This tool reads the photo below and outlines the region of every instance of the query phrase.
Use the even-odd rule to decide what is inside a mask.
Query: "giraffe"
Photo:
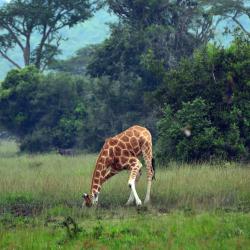
[[[142,155],[146,165],[147,171],[147,190],[144,204],[149,203],[150,199],[151,184],[155,176],[154,161],[152,153],[152,138],[150,132],[146,128],[136,125],[135,125],[115,136],[107,139],[106,139],[98,157],[93,174],[91,186],[90,194],[83,194],[83,206],[89,206],[96,205],[98,201],[98,197],[103,183],[116,174],[123,170],[129,170],[130,174],[128,182],[128,186],[132,189],[126,205],[131,205],[135,201],[137,206],[143,205],[136,191],[135,184],[139,181],[142,165],[138,158],[138,157]]]

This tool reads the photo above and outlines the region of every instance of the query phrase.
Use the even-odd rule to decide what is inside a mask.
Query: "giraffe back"
[[[138,157],[142,154],[145,160],[145,155],[152,159],[152,138],[150,132],[146,128],[136,125],[131,127],[119,134],[106,140],[102,150],[103,152],[102,154],[108,158],[107,163],[109,163],[116,168],[126,168],[129,163],[130,157]]]

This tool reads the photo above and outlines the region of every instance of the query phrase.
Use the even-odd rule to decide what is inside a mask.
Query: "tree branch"
[[[227,18],[229,18],[233,20],[243,31],[244,32],[249,36],[250,36],[250,32],[246,30],[246,29],[240,22],[237,18],[238,12],[237,10],[236,12],[233,16],[227,15],[223,15]]]
[[[16,67],[20,69],[21,69],[21,66],[19,65],[15,62],[3,52],[0,50],[0,55],[2,55],[2,57],[9,61],[11,63]]]
[[[21,42],[16,35],[14,31],[10,28],[8,24],[5,23],[3,27],[9,31],[13,37],[16,42],[22,50],[23,51],[24,51],[24,47]]]
[[[250,32],[246,30],[244,26],[241,24],[239,20],[236,19],[238,18],[232,17],[231,17],[234,22],[237,23],[238,26],[249,36],[250,36]]]

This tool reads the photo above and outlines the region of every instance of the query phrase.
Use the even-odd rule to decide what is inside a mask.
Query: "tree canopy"
[[[242,1],[177,0],[173,1],[163,0],[130,1],[126,0],[102,0],[119,19],[117,23],[111,25],[111,36],[100,44],[83,48],[74,56],[68,60],[58,61],[50,66],[54,73],[42,74],[38,66],[11,71],[3,82],[0,88],[0,123],[19,138],[22,150],[35,151],[43,151],[59,148],[77,147],[92,151],[98,151],[106,138],[110,137],[135,124],[146,126],[152,133],[156,147],[155,154],[160,162],[164,163],[170,160],[188,161],[209,160],[213,159],[244,160],[249,159],[250,139],[249,112],[250,91],[249,87],[250,43],[248,31],[242,23],[234,32],[230,31],[234,41],[226,48],[213,42],[216,24],[223,19],[229,19],[238,24],[242,15],[247,16],[249,6]]]
[[[0,55],[19,69],[22,65],[26,65],[34,64],[39,69],[44,70],[60,51],[59,49],[60,43],[63,38],[59,32],[63,27],[71,27],[91,17],[94,10],[90,0],[73,1],[65,0],[12,0],[8,3],[5,3],[0,9]],[[23,56],[23,63],[21,64],[10,57],[12,56],[7,53],[16,46],[20,49]],[[36,34],[36,41],[33,40],[33,35]]]

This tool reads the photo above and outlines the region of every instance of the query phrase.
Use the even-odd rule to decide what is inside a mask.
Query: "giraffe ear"
[[[84,193],[82,197],[85,198],[89,197],[88,196],[88,194]]]

